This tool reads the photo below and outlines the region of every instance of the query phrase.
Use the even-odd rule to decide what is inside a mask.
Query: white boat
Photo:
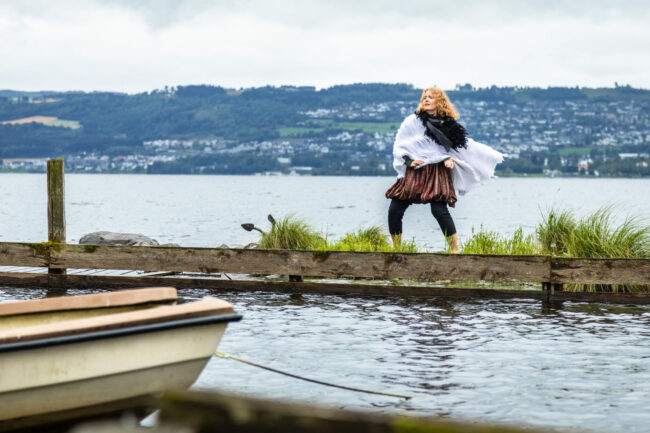
[[[216,349],[228,322],[240,320],[241,316],[234,313],[231,303],[208,297],[195,302],[176,304],[176,290],[172,288],[147,288],[135,290],[4,303],[0,304],[0,430],[5,421],[37,416],[46,419],[55,419],[58,415],[83,408],[96,407],[157,393],[172,388],[187,388],[194,382]]]

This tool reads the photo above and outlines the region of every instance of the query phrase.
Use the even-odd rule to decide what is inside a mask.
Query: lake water
[[[565,302],[551,306],[528,300],[387,299],[306,295],[296,296],[262,293],[219,293],[220,297],[232,302],[245,319],[230,325],[219,349],[246,359],[297,374],[349,386],[413,395],[408,400],[354,393],[301,382],[229,360],[212,359],[194,387],[240,392],[263,398],[298,400],[344,408],[418,415],[442,415],[456,418],[567,429],[574,428],[617,432],[650,431],[650,307]],[[388,201],[382,197],[393,178],[85,175],[66,176],[67,241],[76,242],[83,233],[102,230],[144,233],[161,241],[196,246],[243,245],[256,240],[258,236],[240,229],[241,222],[252,222],[266,229],[266,215],[298,214],[333,239],[359,227],[385,224]],[[608,204],[620,210],[619,220],[629,213],[650,217],[650,179],[497,179],[461,198],[453,211],[462,241],[479,225],[507,234],[520,225],[529,233],[540,220],[540,212],[551,207],[571,208],[581,215]],[[0,174],[0,241],[43,241],[47,239],[45,175]],[[405,233],[423,249],[442,250],[444,241],[426,206],[413,206],[405,215]],[[45,290],[0,288],[0,301],[44,297]],[[204,290],[180,290],[183,299],[197,299],[211,292]]]
[[[257,232],[245,232],[239,224],[250,221],[265,230],[269,225],[265,217],[270,213],[277,217],[292,213],[304,219],[332,239],[339,238],[346,232],[373,225],[387,226],[388,200],[384,198],[385,191],[395,180],[391,177],[317,177],[101,175],[70,174],[66,176],[66,209],[68,242],[75,243],[85,233],[102,230],[145,234],[163,243],[173,242],[186,246],[242,246],[257,240]],[[650,218],[650,179],[501,178],[492,181],[460,198],[452,212],[461,240],[471,235],[472,227],[485,227],[508,235],[521,225],[526,232],[532,232],[541,218],[541,213],[553,207],[573,209],[579,214],[591,212],[604,205],[614,205],[622,217],[629,213]],[[42,242],[47,239],[47,216],[46,178],[44,174],[0,174],[0,241]],[[414,205],[407,210],[404,220],[404,237],[413,238],[421,249],[444,250],[444,239],[427,205]]]

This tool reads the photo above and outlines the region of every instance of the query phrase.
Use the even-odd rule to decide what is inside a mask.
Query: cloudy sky
[[[646,0],[605,1],[597,0],[482,0],[429,1],[401,0],[176,0],[0,0],[0,89],[31,90],[107,90],[133,93],[171,86],[191,84],[210,84],[236,88],[272,84],[313,85],[320,87],[359,82],[400,82],[422,87],[434,84],[449,89],[462,82],[477,86],[500,85],[559,86],[613,86],[615,82],[650,89],[650,2]]]

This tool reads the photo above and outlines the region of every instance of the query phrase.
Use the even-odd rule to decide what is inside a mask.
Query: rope
[[[256,367],[280,374],[305,381],[346,390],[371,394],[387,396],[407,399],[407,400],[412,398],[412,396],[405,395],[385,392],[368,390],[329,383],[321,381],[300,376],[279,370],[258,364],[233,355],[232,355],[216,350],[215,355],[221,358],[227,359],[231,359]]]

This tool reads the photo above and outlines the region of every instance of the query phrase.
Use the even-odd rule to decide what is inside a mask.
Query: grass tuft
[[[542,214],[543,220],[537,227],[536,232],[538,240],[542,247],[544,253],[559,256],[565,256],[568,254],[567,245],[568,240],[576,227],[576,219],[572,212],[568,210],[558,210],[552,209],[546,215]]]
[[[389,239],[380,226],[375,226],[365,229],[359,229],[354,232],[346,233],[344,237],[338,241],[330,242],[307,223],[293,215],[289,215],[279,220],[272,226],[270,231],[261,235],[257,248],[268,249],[294,249],[328,251],[368,251],[391,252],[418,252],[414,240],[404,241],[397,248],[393,248]]]
[[[477,233],[472,227],[472,237],[462,244],[461,252],[465,254],[484,254],[507,255],[532,255],[541,253],[539,247],[533,235],[524,235],[522,227],[517,228],[511,237],[505,237],[493,231],[489,231],[481,225]]]
[[[393,248],[392,244],[389,240],[382,227],[378,226],[374,226],[367,229],[360,229],[355,232],[346,233],[344,237],[336,242],[329,243],[325,246],[328,250],[339,251],[368,251],[391,252],[417,252],[414,240],[406,241],[402,241],[398,248]]]
[[[277,220],[272,226],[270,231],[261,235],[261,238],[258,244],[258,248],[269,249],[297,249],[301,250],[310,249],[316,249],[324,243],[325,241],[310,225],[292,215]]]
[[[620,226],[615,227],[612,220],[614,215],[611,207],[605,207],[577,221],[575,228],[566,241],[568,254],[573,257],[598,258],[650,258],[650,226],[643,224],[640,219],[628,216]]]

